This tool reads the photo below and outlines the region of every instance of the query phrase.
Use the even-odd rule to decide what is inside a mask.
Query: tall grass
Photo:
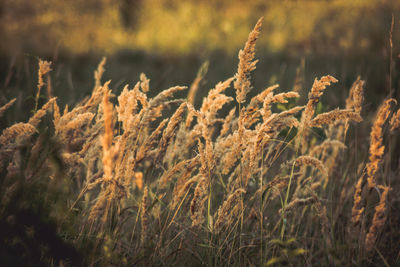
[[[105,64],[104,58],[95,74],[95,85],[91,96],[61,113],[56,98],[51,98],[25,123],[17,123],[3,130],[0,137],[1,206],[0,219],[4,229],[24,228],[24,232],[13,237],[3,233],[2,247],[11,252],[22,251],[21,257],[48,264],[95,265],[185,265],[189,263],[214,266],[231,265],[236,266],[286,264],[290,265],[393,264],[400,261],[394,257],[399,250],[398,242],[387,250],[385,246],[399,225],[398,215],[391,212],[399,195],[399,181],[388,182],[383,174],[386,134],[397,135],[399,112],[392,115],[395,99],[387,99],[379,110],[371,130],[370,157],[364,162],[354,162],[356,148],[347,136],[348,130],[363,122],[362,115],[364,81],[357,79],[351,89],[345,107],[321,113],[316,107],[325,90],[338,79],[328,75],[315,80],[305,103],[300,103],[298,90],[276,93],[278,85],[268,87],[251,98],[246,97],[252,88],[251,73],[256,67],[255,50],[263,22],[260,18],[240,53],[237,74],[216,85],[203,100],[199,110],[193,106],[197,88],[206,73],[203,66],[185,99],[172,98],[174,94],[187,88],[183,86],[170,87],[150,99],[147,94],[151,90],[150,81],[143,73],[135,86],[126,85],[119,96],[113,95],[109,82],[101,82]],[[20,193],[37,186],[35,199],[49,210],[45,215],[56,223],[52,239],[47,239],[41,231],[43,224],[21,219],[35,205]],[[34,239],[41,244],[41,256],[36,258],[24,243],[32,244]],[[38,90],[44,85],[43,77],[51,68],[39,71]],[[51,193],[61,189],[60,198],[53,202]],[[0,117],[12,105],[12,101],[0,108]],[[357,164],[360,171],[355,174],[350,171],[351,164]],[[236,93],[236,99],[227,95],[232,85]],[[3,262],[14,263],[15,259],[8,255]],[[397,173],[398,166],[385,171]],[[390,120],[391,130],[385,129]]]

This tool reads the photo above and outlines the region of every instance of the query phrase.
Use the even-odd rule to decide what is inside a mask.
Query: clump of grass
[[[366,169],[358,180],[341,171],[349,167],[347,160],[339,161],[340,151],[347,150],[349,160],[355,152],[345,138],[351,122],[362,123],[363,82],[359,77],[351,87],[345,109],[336,109],[316,115],[316,106],[327,87],[338,80],[328,75],[314,81],[306,103],[299,104],[300,91],[277,92],[278,85],[269,86],[250,99],[246,98],[251,89],[251,72],[256,68],[255,45],[261,33],[262,18],[250,33],[244,48],[239,53],[239,63],[235,76],[218,83],[202,101],[200,108],[195,109],[196,94],[208,66],[202,67],[190,88],[187,99],[170,99],[174,94],[187,88],[183,86],[169,87],[150,99],[147,94],[150,90],[150,80],[144,73],[132,89],[127,84],[117,98],[113,97],[110,80],[102,85],[101,79],[106,66],[104,57],[95,73],[95,86],[91,95],[70,109],[66,106],[62,115],[56,98],[49,99],[26,123],[17,123],[2,131],[0,138],[1,173],[4,181],[1,190],[11,192],[16,187],[10,177],[20,175],[30,179],[40,172],[42,181],[50,184],[68,180],[71,193],[67,202],[67,217],[72,217],[70,237],[77,247],[91,247],[84,264],[126,265],[174,265],[178,264],[243,265],[272,264],[277,259],[291,263],[318,264],[349,264],[354,261],[361,263],[369,261],[378,262],[383,253],[375,255],[373,248],[380,248],[379,232],[386,226],[389,205],[389,187],[394,192],[398,184],[377,186],[379,178],[378,169],[384,159],[384,125],[390,114],[391,98],[383,103],[372,126],[368,163],[356,162]],[[51,140],[59,145],[55,156],[37,159],[47,145],[43,136],[41,124],[45,125]],[[340,230],[348,225],[359,226],[364,238],[361,243]],[[376,202],[371,192],[375,187],[383,191],[372,215],[366,202]],[[42,76],[50,70],[50,62],[41,62],[39,74],[39,91]],[[352,254],[338,259],[341,246],[350,246]],[[398,111],[390,121],[392,132],[398,128]],[[0,116],[12,104],[14,100],[0,108]],[[27,147],[30,157],[25,165],[23,153]],[[228,92],[232,85],[236,95],[236,103]],[[315,138],[316,128],[327,138]],[[2,203],[3,210],[11,202],[5,199]],[[43,120],[49,112],[53,114],[51,120]],[[372,219],[367,232],[366,222],[371,215]],[[276,113],[273,105],[280,105],[281,109]],[[222,111],[224,106],[230,108],[227,114]],[[368,181],[368,193],[363,189]],[[105,251],[105,258],[97,258]],[[336,207],[338,198],[342,206]]]

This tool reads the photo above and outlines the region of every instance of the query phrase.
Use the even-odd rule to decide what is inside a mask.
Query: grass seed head
[[[251,90],[250,74],[256,67],[258,60],[253,61],[255,56],[255,48],[256,42],[260,34],[262,24],[263,20],[262,16],[257,22],[254,28],[250,34],[246,43],[244,49],[239,51],[239,62],[237,72],[235,78],[234,87],[236,91],[236,98],[238,103],[242,103],[245,101],[247,93]]]

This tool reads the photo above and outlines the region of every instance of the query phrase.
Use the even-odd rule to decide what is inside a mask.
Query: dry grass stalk
[[[4,216],[6,212],[6,210],[15,198],[15,193],[17,193],[21,183],[15,182],[7,188],[7,190],[2,194],[0,204],[0,216]],[[1,166],[1,162],[0,164]]]
[[[315,181],[313,182],[313,179],[317,181],[318,181],[319,183],[320,179],[315,179],[315,177],[313,176],[308,176],[306,179],[305,173],[300,171],[299,170],[299,175],[298,177],[294,176],[292,176],[292,180],[296,181],[296,187],[294,192],[292,196],[293,199],[297,198],[301,198],[309,195],[309,191],[308,193],[310,182],[316,183]]]
[[[328,86],[332,83],[335,83],[339,81],[333,77],[329,75],[326,76],[322,76],[320,80],[315,79],[311,90],[308,96],[308,101],[303,114],[302,121],[304,123],[308,123],[311,119],[313,116],[315,111],[315,107],[327,86]]]
[[[164,128],[168,121],[168,119],[164,119],[144,142],[138,149],[136,155],[136,163],[138,163],[142,161],[145,157],[151,154],[151,148],[157,143],[157,139],[162,133],[163,128]]]
[[[242,154],[242,159],[241,157],[242,164],[242,168],[241,173],[242,174],[237,177],[238,182],[236,183],[244,188],[248,187],[247,186],[249,181],[253,174],[256,169],[257,171],[257,164],[258,160],[251,161],[252,159],[251,155],[253,150],[250,145],[250,147],[246,148]]]
[[[352,111],[353,110],[345,110],[335,109],[335,110],[317,115],[315,118],[311,120],[309,126],[312,127],[322,127],[322,125],[332,124],[339,120],[347,120],[345,121],[352,120],[357,122],[361,122],[362,120],[361,116],[357,113]]]
[[[323,163],[319,160],[313,157],[309,156],[299,156],[295,161],[296,165],[301,167],[304,166],[313,166],[319,170],[324,178],[325,179],[327,180],[329,175],[327,170]]]
[[[176,86],[165,90],[159,93],[156,97],[152,98],[150,102],[149,103],[149,107],[152,108],[156,107],[160,105],[164,102],[175,93],[184,90],[188,88],[185,86]]]
[[[101,87],[94,89],[92,94],[90,98],[86,101],[81,103],[70,111],[68,111],[68,106],[65,106],[64,113],[58,120],[54,121],[54,124],[57,136],[78,136],[81,129],[76,129],[76,133],[66,133],[70,131],[74,132],[75,130],[70,128],[66,128],[67,124],[76,119],[79,114],[90,113],[94,114],[97,112],[96,120],[96,124],[95,128],[100,129],[103,122],[103,106],[101,103],[103,99],[104,92],[109,90],[110,80]],[[63,141],[66,145],[74,141],[69,139]]]
[[[354,111],[360,115],[361,115],[362,108],[362,104],[364,100],[364,93],[363,89],[365,82],[358,77],[357,78],[357,79],[353,84],[350,89],[349,95],[347,99],[346,100],[346,109],[354,109]],[[349,124],[348,120],[346,120],[344,128],[344,135],[345,137],[348,130]]]
[[[207,97],[203,101],[202,105],[199,112],[194,109],[193,105],[189,104],[188,106],[189,112],[188,116],[186,120],[186,128],[189,128],[195,115],[198,119],[198,123],[192,132],[195,131],[201,131],[202,135],[205,139],[210,141],[211,135],[209,128],[217,121],[216,117],[217,113],[224,105],[232,100],[232,98],[225,95],[222,92],[227,89],[230,85],[234,78],[230,78],[223,82],[219,82],[214,89],[210,90]],[[208,143],[208,149],[211,147]]]
[[[300,132],[302,132],[302,137],[297,140],[297,146],[302,145],[301,152],[304,154],[306,151],[306,140],[307,142],[309,124],[315,112],[315,106],[319,101],[319,100],[327,86],[328,86],[332,83],[338,82],[338,80],[328,74],[327,76],[323,76],[320,80],[315,79],[311,90],[308,95],[308,101],[306,105],[305,109],[302,114],[301,121],[301,125]]]
[[[2,171],[5,166],[8,162],[14,155],[14,152],[18,145],[22,145],[27,143],[34,134],[37,133],[37,129],[32,125],[28,123],[16,123],[8,128],[4,129],[0,137],[0,171]],[[17,169],[21,169],[18,166]]]
[[[198,155],[194,157],[193,157],[189,164],[187,164],[183,170],[182,174],[178,177],[174,187],[174,197],[180,194],[177,192],[181,192],[182,187],[187,181],[191,176],[198,166],[200,162],[200,156]]]
[[[310,188],[314,191],[315,191],[319,188],[321,187],[321,181],[319,181],[312,183],[310,186]]]
[[[217,112],[227,103],[233,99],[221,93],[229,87],[234,78],[229,78],[223,82],[219,82],[214,89],[209,92],[208,96],[204,99],[201,107],[200,112],[197,116],[199,124],[193,129],[196,131],[201,131],[201,134],[205,141],[206,146],[205,151],[207,160],[207,164],[208,172],[211,172],[215,167],[214,147],[211,138],[212,134],[210,131],[210,127],[217,121],[216,116]],[[191,114],[195,115],[195,112],[191,110]]]
[[[142,246],[145,244],[148,238],[148,232],[149,220],[148,216],[149,198],[149,191],[148,186],[145,186],[143,193],[143,195],[141,205],[141,237],[140,242]]]
[[[168,181],[170,181],[172,177],[176,174],[180,172],[192,163],[195,159],[196,158],[191,158],[193,159],[184,160],[178,163],[173,167],[163,174],[161,178],[159,180],[159,185],[161,188],[165,187]]]
[[[208,70],[209,62],[207,61],[203,63],[198,72],[195,79],[192,83],[189,90],[188,94],[187,101],[193,105],[195,104],[195,100],[196,94],[200,86],[200,83],[204,78]]]
[[[340,162],[341,158],[337,158],[340,154],[340,152],[342,152],[346,149],[347,149],[346,145],[342,142],[337,140],[332,140],[328,138],[319,145],[316,145],[311,148],[310,155],[314,156],[321,159],[324,163],[327,169],[330,176],[333,174]],[[326,186],[328,181],[325,181],[324,185],[324,189]]]
[[[128,85],[125,86],[121,93],[118,97],[118,105],[116,109],[118,116],[118,121],[122,122],[125,131],[129,131],[132,126],[131,123],[133,119],[133,117],[136,113],[138,104],[137,103],[138,99],[137,98],[137,92],[139,88],[140,84],[141,83],[137,83],[134,88],[133,90],[128,90]]]
[[[242,103],[245,101],[247,93],[251,90],[250,74],[256,67],[258,60],[253,61],[255,56],[255,48],[256,42],[260,34],[263,18],[262,16],[257,22],[254,28],[250,34],[246,43],[244,49],[239,51],[239,61],[238,68],[237,72],[235,76],[234,88],[236,89],[236,99],[238,103]]]
[[[158,153],[156,157],[156,161],[161,162],[161,160],[164,156],[166,150],[172,139],[175,136],[177,127],[182,120],[182,115],[185,110],[187,106],[186,101],[179,106],[179,107],[172,116],[169,121],[167,126],[164,131],[158,147]]]
[[[297,106],[289,110],[279,113],[280,114],[275,113],[270,116],[260,125],[256,129],[256,144],[260,144],[261,139],[268,139],[278,134],[283,128],[288,127],[298,127],[299,123],[297,119],[292,116],[300,111],[305,107],[301,106]]]
[[[287,212],[299,207],[304,206],[311,204],[315,202],[315,200],[313,197],[310,197],[306,198],[302,198],[304,199],[298,198],[293,199],[290,203],[285,206],[285,212]],[[282,209],[280,209],[279,211],[281,214],[282,210]]]
[[[174,209],[181,200],[182,198],[187,192],[193,183],[199,182],[199,178],[202,176],[200,174],[193,176],[195,177],[189,178],[192,173],[193,169],[183,173],[178,179],[177,184],[174,189],[173,199],[172,200],[171,205],[171,209]]]
[[[274,90],[280,86],[277,84],[270,86],[257,95],[253,97],[250,101],[249,107],[254,108],[259,105],[259,104],[264,103],[265,99],[272,95]]]
[[[342,142],[337,140],[326,139],[319,145],[314,146],[310,152],[310,155],[315,156],[319,155],[324,151],[330,148],[334,148],[345,149],[348,147]]]
[[[210,180],[210,173],[209,164],[206,152],[204,148],[204,146],[200,140],[201,139],[197,139],[198,143],[199,156],[201,165],[199,169],[200,174],[205,177],[208,177]]]
[[[90,128],[90,125],[95,115],[95,114],[89,112],[83,113],[78,115],[72,120],[62,126],[62,131],[57,133],[57,137],[61,140],[66,144],[65,148],[70,152],[75,152],[81,150],[83,144],[87,141],[86,137],[86,129]]]
[[[222,137],[226,135],[229,131],[231,127],[232,123],[233,120],[235,115],[236,107],[232,109],[231,109],[229,113],[226,117],[223,125],[222,126],[222,130],[221,128],[220,135],[218,136]]]
[[[2,146],[6,146],[10,144],[15,143],[25,142],[25,140],[29,139],[33,134],[37,133],[37,129],[32,125],[28,123],[17,123],[6,129],[4,129],[0,137],[0,145]]]
[[[288,98],[296,98],[300,96],[297,92],[285,92],[287,93],[282,93],[275,95],[272,94],[272,93],[264,100],[263,107],[263,111],[262,116],[263,114],[264,121],[272,114],[271,109],[271,104],[274,103],[287,103],[289,102],[285,99]]]
[[[287,127],[298,127],[301,125],[298,121],[293,115],[304,109],[304,106],[297,106],[286,111],[279,113],[275,113],[271,115],[260,125],[258,125],[259,128],[256,127],[257,132],[257,136],[264,138],[267,134],[269,138],[273,137],[280,133],[281,130]]]
[[[65,128],[68,129],[75,130],[75,131],[82,128],[83,127],[88,125],[93,118],[94,118],[95,114],[88,112],[86,113],[84,113],[77,115],[75,119],[66,124]]]
[[[300,96],[299,93],[292,91],[289,92],[281,93],[273,96],[273,97],[270,98],[272,99],[268,99],[268,104],[273,103],[288,103],[287,98],[296,98]],[[265,101],[264,102],[265,104]]]
[[[379,204],[375,207],[375,211],[372,222],[365,240],[365,247],[367,252],[371,252],[376,242],[378,232],[381,230],[386,221],[387,197],[388,193],[391,189],[390,187],[386,186],[379,186],[379,188],[383,190],[382,195],[381,193]]]
[[[0,108],[0,117],[2,117],[4,112],[13,105],[13,104],[16,100],[16,98],[13,99],[6,104],[1,107]]]
[[[215,89],[210,90],[209,94],[208,95],[203,101],[200,111],[204,116],[205,120],[201,122],[203,122],[203,124],[207,125],[214,121],[217,113],[223,106],[224,105],[232,100],[232,98],[227,96],[221,93],[224,91],[229,87],[234,78],[233,77],[228,79],[223,82],[219,82],[216,86]]]
[[[104,130],[105,128],[104,134],[101,140],[103,151],[103,156],[102,161],[103,163],[104,177],[107,181],[112,179],[113,159],[112,151],[113,129],[113,109],[112,105],[109,101],[109,93],[107,89],[103,97],[104,124]]]
[[[303,86],[304,82],[304,75],[305,65],[305,61],[304,56],[301,60],[300,66],[297,68],[296,69],[296,73],[295,80],[293,88],[293,91],[298,92],[300,92]]]
[[[392,132],[400,128],[400,109],[394,114],[393,115],[390,122],[391,127],[390,131],[391,130]]]
[[[176,137],[172,145],[168,147],[168,149],[166,155],[168,166],[171,167],[178,161],[182,161],[191,157],[191,153],[192,151],[188,146],[188,136],[191,131],[186,128],[185,123],[181,122],[179,126],[179,129],[177,130]],[[189,110],[187,114],[191,111],[188,109]]]
[[[176,86],[165,90],[161,92],[155,97],[151,99],[148,103],[148,107],[145,112],[143,116],[143,123],[144,127],[148,127],[147,126],[150,122],[154,121],[162,115],[161,113],[164,108],[169,104],[171,103],[166,102],[168,98],[178,91],[182,91],[188,88],[184,86]],[[183,101],[178,101],[181,102]]]
[[[194,130],[201,130],[202,137],[206,140],[206,146],[205,151],[207,159],[208,171],[211,172],[215,167],[214,148],[213,143],[211,139],[212,134],[210,131],[210,126],[214,124],[217,121],[216,116],[217,113],[223,106],[225,104],[233,99],[221,93],[227,89],[233,80],[233,78],[230,78],[223,82],[219,82],[214,89],[209,92],[208,96],[204,99],[198,115],[198,124]],[[191,112],[191,114],[195,114],[195,112]]]
[[[322,227],[322,233],[323,233],[325,237],[325,241],[329,249],[332,245],[332,241],[330,231],[330,227],[329,220],[327,216],[327,211],[325,206],[322,206],[322,204],[316,193],[311,189],[309,191],[311,192],[312,196],[314,199],[314,207],[316,208],[319,219],[320,219],[320,223]]]
[[[207,162],[208,176],[210,176],[212,172],[215,168],[216,167],[216,163],[213,143],[211,139],[211,135],[208,130],[208,129],[204,124],[203,127],[202,135],[205,140],[205,155]]]
[[[27,180],[32,179],[33,176],[37,173],[38,173],[41,167],[41,166],[36,165],[38,164],[38,160],[41,156],[41,153],[43,153],[43,146],[45,145],[46,137],[45,135],[39,135],[39,136],[36,140],[34,145],[32,147],[26,169],[25,170],[25,175],[27,179]],[[52,179],[51,176],[50,179]]]
[[[289,179],[274,179],[277,181],[274,181],[274,185],[272,185],[272,183],[267,185],[267,189],[269,186],[272,190],[271,197],[270,195],[270,200],[272,200],[279,196],[284,189],[287,188],[289,181]]]
[[[353,226],[356,226],[360,224],[362,215],[364,211],[365,208],[363,207],[362,198],[362,194],[363,188],[366,182],[365,178],[365,174],[361,175],[357,182],[353,198],[354,198],[353,203],[352,212],[352,216],[351,220],[353,224]]]
[[[149,82],[150,84],[150,79],[146,78],[148,77],[143,73],[140,74],[141,87],[142,91],[146,93],[149,92],[150,87]]]
[[[238,200],[241,194],[247,193],[244,189],[240,188],[233,191],[219,208],[216,215],[216,221],[214,227],[214,233],[218,234],[226,225],[231,225],[232,210],[234,206],[236,206]]]
[[[104,93],[102,105],[103,105],[104,119],[104,134],[101,139],[101,142],[103,153],[102,161],[103,165],[103,177],[88,185],[89,190],[100,183],[103,183],[103,187],[101,192],[97,199],[95,204],[92,208],[89,215],[89,221],[93,221],[100,216],[101,209],[104,207],[102,219],[103,226],[105,224],[107,219],[109,210],[112,202],[115,198],[118,190],[123,191],[124,189],[113,176],[114,161],[118,153],[119,149],[118,144],[113,146],[112,144],[113,138],[113,127],[114,123],[113,116],[113,105],[109,101],[109,90],[107,89]]]
[[[57,101],[54,101],[53,112],[53,121],[54,125],[57,125],[61,117],[60,112],[59,105],[58,107]]]
[[[188,112],[185,124],[185,128],[188,129],[190,128],[194,118],[194,114],[190,108],[189,111],[190,112]]]
[[[363,100],[364,100],[364,93],[363,89],[365,82],[358,76],[356,81],[353,84],[350,89],[349,95],[347,99],[346,100],[346,109],[354,109],[355,112],[359,114],[361,113]]]
[[[35,111],[37,110],[38,106],[39,99],[40,95],[41,88],[42,88],[44,84],[43,80],[43,76],[50,72],[52,70],[51,67],[51,62],[47,61],[43,61],[42,59],[39,59],[38,81],[37,91],[35,105]]]
[[[239,137],[239,135],[236,131],[232,136],[231,138],[227,139],[227,145],[230,146],[229,150],[224,152],[226,153],[225,154],[223,158],[223,165],[222,174],[228,174],[231,169],[235,164],[239,158],[239,157],[241,153],[241,147]]]
[[[270,199],[271,200],[275,199],[287,186],[290,179],[292,182],[296,182],[298,177],[301,173],[299,172],[295,172],[297,173],[293,173],[293,175],[289,175],[282,177],[276,176],[278,177],[273,178],[272,181],[269,182],[263,186],[262,190],[272,189],[272,191]],[[260,194],[260,189],[258,189],[257,194],[256,192],[255,196]]]
[[[299,112],[305,108],[305,106],[296,106],[288,110],[282,112],[276,115],[277,117],[277,118],[281,119],[283,118],[290,117],[290,116],[295,114]]]
[[[188,110],[189,111],[186,119],[185,126],[186,128],[190,128],[192,122],[195,116],[198,117],[200,117],[201,116],[199,111],[196,110],[192,104],[188,102],[187,104]],[[194,130],[197,131],[197,129]]]
[[[383,144],[383,127],[390,113],[390,107],[392,102],[397,102],[393,99],[388,99],[381,105],[379,109],[371,130],[370,137],[369,161],[366,166],[365,171],[360,177],[357,182],[355,191],[354,196],[354,202],[352,210],[352,218],[351,220],[354,226],[358,225],[361,221],[361,217],[364,211],[362,200],[362,194],[363,188],[366,182],[368,182],[368,188],[371,189],[376,186],[376,179],[375,175],[379,168],[380,163],[383,159],[384,150],[385,148]]]
[[[47,99],[51,99],[53,97],[52,86],[52,82],[51,77],[49,74],[47,77],[47,88],[46,86],[47,92]]]
[[[47,110],[53,107],[53,103],[55,102],[56,98],[52,98],[39,110],[29,119],[28,123],[36,127],[38,126],[40,122],[42,117],[46,115]]]
[[[204,211],[205,207],[204,204],[208,198],[208,191],[209,183],[208,178],[202,176],[198,182],[194,192],[194,195],[191,202],[190,209],[190,213],[193,227],[199,226],[201,224],[205,222]]]
[[[103,57],[97,68],[97,69],[94,73],[95,85],[94,89],[101,87],[101,79],[103,74],[105,70],[104,65],[105,67],[106,61],[106,57]]]
[[[118,111],[118,115],[123,121],[124,133],[117,137],[117,145],[120,151],[117,156],[114,166],[115,172],[115,177],[114,179],[124,184],[124,192],[129,193],[127,190],[132,184],[132,178],[138,176],[135,171],[136,163],[134,155],[137,148],[137,143],[139,142],[140,122],[145,109],[143,109],[136,115],[137,103],[137,96],[139,92],[139,83],[134,88],[134,89],[128,92],[126,90],[124,97],[120,99],[121,101],[120,106]],[[130,98],[127,103],[123,102]],[[131,98],[128,96],[134,96]]]
[[[142,108],[141,112],[142,112],[146,111],[149,107],[149,102],[147,98],[147,95],[140,90],[136,90],[136,94],[137,98],[142,106]],[[146,86],[149,86],[147,85],[143,85],[143,83],[141,83],[140,86],[141,88],[146,90]]]
[[[260,117],[263,113],[262,111],[257,109],[258,108],[248,107],[242,109],[242,117],[244,118],[240,118],[244,123],[244,129],[247,129],[252,128],[253,125],[257,125],[260,121]]]
[[[391,111],[390,108],[392,103],[396,103],[396,100],[392,99],[388,99],[379,107],[378,113],[375,119],[371,130],[370,137],[369,161],[366,167],[368,184],[369,190],[376,186],[375,175],[379,168],[379,166],[383,158],[384,151],[385,147],[383,144],[383,127]]]
[[[258,159],[260,153],[263,149],[264,147],[271,138],[271,136],[266,132],[269,132],[271,128],[270,127],[270,123],[265,121],[262,125],[258,125],[255,130],[256,132],[252,147],[252,151],[250,153],[250,161],[249,166],[250,164],[250,170],[254,170],[258,165],[259,160]]]
[[[89,99],[89,100],[82,102],[70,112],[68,113],[72,113],[77,112],[81,110],[86,111],[95,111],[99,106],[102,102],[104,93],[107,90],[109,90],[109,85],[112,81],[110,80],[106,82],[105,82],[103,86],[99,86],[93,90],[92,94]],[[68,110],[66,106],[67,112]]]

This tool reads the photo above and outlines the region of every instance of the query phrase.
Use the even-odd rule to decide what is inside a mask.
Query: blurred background
[[[258,18],[264,15],[264,25],[257,47],[256,57],[260,59],[253,77],[254,93],[274,83],[279,83],[282,91],[290,90],[297,83],[307,93],[315,77],[330,74],[339,79],[340,83],[332,88],[323,101],[331,107],[343,106],[349,87],[359,74],[366,82],[366,110],[375,108],[389,93],[390,84],[396,97],[399,88],[400,44],[400,0],[321,0],[317,1],[303,0],[292,1],[258,0],[89,0],[57,1],[53,0],[1,0],[0,5],[0,87],[0,105],[14,97],[18,97],[18,102],[14,109],[15,119],[20,119],[32,109],[36,92],[38,58],[52,61],[51,85],[61,104],[72,104],[90,93],[93,87],[93,73],[103,56],[107,57],[106,71],[102,81],[112,79],[112,87],[117,94],[126,83],[134,85],[143,71],[151,80],[151,96],[162,90],[174,85],[190,85],[203,62],[209,61],[208,73],[197,97],[198,101],[218,82],[234,75],[238,61],[237,55]],[[390,42],[391,32],[393,48],[391,53]],[[47,101],[44,91],[42,101]]]

